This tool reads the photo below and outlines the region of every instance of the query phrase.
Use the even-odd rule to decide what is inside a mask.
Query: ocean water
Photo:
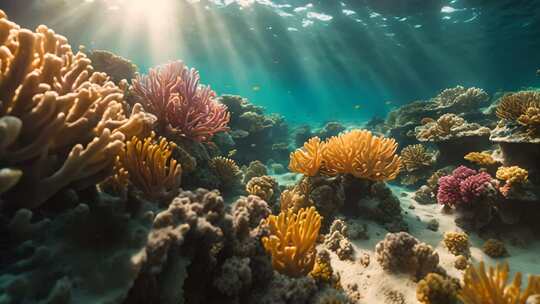
[[[31,28],[43,23],[68,37],[73,46],[84,45],[88,48],[109,50],[133,61],[143,73],[150,67],[172,60],[180,59],[200,71],[203,83],[208,84],[219,94],[240,94],[271,111],[284,115],[291,124],[299,123],[318,124],[331,120],[360,124],[374,116],[383,116],[390,110],[411,101],[433,97],[442,89],[459,85],[481,87],[491,94],[539,85],[540,79],[535,73],[540,66],[540,0],[501,0],[493,1],[471,0],[323,0],[319,1],[229,0],[0,0],[0,7],[14,20],[23,26]]]

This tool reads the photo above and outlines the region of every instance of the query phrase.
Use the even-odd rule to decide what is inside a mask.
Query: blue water
[[[292,123],[320,123],[331,119],[359,123],[373,116],[382,116],[393,108],[405,103],[434,96],[442,89],[460,84],[480,87],[492,94],[501,90],[513,90],[529,86],[540,86],[540,78],[535,75],[540,63],[540,1],[494,0],[349,0],[337,1],[217,0],[213,1],[183,0],[0,0],[0,8],[6,11],[11,19],[26,27],[34,27],[42,23],[67,36],[73,46],[84,45],[90,48],[110,50],[135,62],[143,72],[152,66],[179,58],[200,71],[203,83],[209,84],[219,93],[241,94],[272,112],[282,113]]]

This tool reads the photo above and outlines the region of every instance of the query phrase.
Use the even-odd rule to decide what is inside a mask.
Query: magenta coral
[[[437,201],[441,204],[448,206],[454,206],[466,203],[470,203],[475,200],[480,198],[486,194],[489,190],[497,187],[496,182],[488,173],[484,172],[479,173],[474,170],[463,166],[461,166],[453,171],[451,175],[441,177],[439,180],[439,187],[437,195]]]
[[[205,141],[210,139],[215,133],[228,130],[227,126],[230,116],[226,106],[215,101],[215,92],[208,87],[199,84],[200,78],[198,71],[188,68],[182,61],[177,61],[150,70],[148,75],[138,75],[133,84],[133,91],[146,110],[157,116],[160,132],[169,130],[176,134],[198,141]]]

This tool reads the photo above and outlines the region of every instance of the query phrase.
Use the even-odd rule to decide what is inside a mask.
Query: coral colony
[[[514,92],[493,100],[482,89],[459,87],[444,90],[431,100],[411,103],[391,112],[386,120],[373,121],[366,129],[350,128],[333,121],[317,131],[305,126],[291,131],[282,116],[270,115],[241,96],[219,95],[201,81],[198,71],[179,61],[167,63],[141,75],[130,61],[105,51],[73,51],[66,38],[43,25],[33,31],[19,27],[0,11],[0,215],[3,237],[0,247],[0,303],[365,303],[370,291],[377,294],[378,303],[405,303],[405,293],[415,285],[418,303],[513,304],[540,303],[540,276],[533,272],[526,281],[518,271],[509,282],[511,264],[499,259],[512,257],[518,242],[502,230],[539,231],[540,193],[540,93],[536,91]],[[437,237],[426,241],[414,235],[424,219],[411,217],[416,207],[434,211],[424,230]],[[399,189],[416,189],[413,199],[395,196],[388,183]],[[494,103],[490,113],[478,109]],[[392,289],[401,282],[405,289]]]

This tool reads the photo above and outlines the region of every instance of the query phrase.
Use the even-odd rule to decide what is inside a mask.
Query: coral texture
[[[440,177],[438,182],[437,201],[441,204],[448,206],[454,206],[473,203],[475,201],[491,194],[493,190],[498,188],[498,183],[488,173],[484,172],[477,173],[475,170],[468,168],[464,166],[460,166],[453,171],[451,175]]]
[[[392,272],[401,272],[410,274],[417,280],[421,279],[431,272],[440,272],[439,265],[439,257],[432,247],[424,243],[420,243],[416,238],[405,232],[388,233],[383,240],[378,243],[375,248],[376,258],[378,262],[384,270]]]
[[[323,152],[325,147],[325,143],[321,141],[318,137],[313,137],[307,141],[301,149],[297,149],[296,151],[291,153],[290,160],[289,169],[293,172],[300,173],[309,176],[313,176],[317,174],[322,164],[323,158]]]
[[[459,289],[459,281],[436,273],[429,273],[426,277],[419,282],[416,289],[416,296],[418,301],[422,304],[454,304],[457,299],[457,293]]]
[[[508,255],[508,252],[503,242],[495,239],[489,239],[483,244],[482,249],[482,251],[487,255],[493,258],[499,258]]]
[[[240,182],[242,176],[242,172],[234,160],[219,156],[221,157],[215,157],[210,160],[210,167],[219,179],[221,184],[222,190],[229,188]]]
[[[433,163],[433,155],[428,152],[424,145],[418,144],[414,145],[410,145],[406,147],[402,150],[400,155],[405,169],[409,172],[415,171],[422,168],[431,166]]]
[[[516,121],[530,108],[536,107],[540,107],[540,92],[536,91],[521,91],[519,92],[505,95],[500,99],[496,109],[496,113],[497,117],[503,120],[512,121]]]
[[[507,195],[510,190],[514,187],[522,185],[528,181],[528,171],[518,166],[512,166],[508,167],[502,166],[497,169],[496,176],[499,179],[505,181],[505,185],[500,189],[503,195]]]
[[[227,131],[230,116],[226,106],[215,100],[215,92],[207,86],[199,85],[200,77],[198,71],[188,68],[183,62],[177,61],[150,70],[148,75],[138,75],[133,82],[133,93],[138,101],[142,103],[146,111],[155,115],[158,120],[158,130],[160,134],[166,131],[198,141],[208,141],[216,132]]]
[[[451,253],[456,256],[462,255],[469,256],[469,250],[470,246],[469,239],[468,235],[466,233],[456,232],[446,232],[444,235],[443,242],[445,246],[449,251]]]
[[[464,111],[476,108],[489,99],[489,97],[487,93],[481,89],[473,87],[469,88],[465,88],[462,86],[456,86],[456,87],[443,90],[443,91],[432,100],[442,107],[459,107],[460,110]]]
[[[437,121],[425,124],[416,128],[416,136],[418,140],[435,142],[444,141],[455,138],[474,136],[489,136],[490,132],[489,128],[483,127],[476,123],[468,123],[462,118],[454,114],[444,114]]]
[[[22,178],[17,184],[23,190],[18,193],[24,197],[17,197],[16,207],[36,208],[61,189],[75,182],[81,187],[94,184],[102,179],[111,170],[115,155],[123,148],[123,139],[143,134],[149,130],[155,119],[152,115],[144,113],[140,105],[134,105],[130,117],[124,111],[123,89],[118,87],[103,73],[94,72],[89,59],[81,52],[74,54],[65,37],[56,34],[45,26],[39,26],[34,33],[6,20],[5,14],[0,14],[0,63],[0,117],[4,123],[1,129],[9,132],[0,145],[0,160],[15,169],[24,167]]]
[[[324,246],[330,250],[335,252],[341,260],[354,260],[354,249],[351,243],[348,238],[347,232],[348,228],[344,221],[336,218],[332,224],[328,233],[325,237],[324,242]]]
[[[92,61],[92,65],[96,71],[105,73],[110,76],[112,80],[116,83],[118,83],[122,80],[127,80],[128,82],[135,78],[137,71],[137,66],[128,60],[120,56],[114,54],[108,51],[100,50],[92,50],[88,55],[89,59]]]
[[[276,201],[279,196],[279,186],[276,180],[269,176],[262,176],[260,177],[254,177],[248,182],[246,186],[246,190],[250,195],[254,195],[258,196],[262,199],[269,203],[270,205],[274,205]]]
[[[490,153],[486,152],[472,152],[465,155],[464,159],[476,164],[483,166],[489,166],[497,164],[497,161],[492,157]]]
[[[245,170],[244,179],[244,183],[248,183],[252,178],[257,177],[268,175],[268,171],[265,165],[261,162],[257,160],[250,162],[249,165]]]
[[[314,207],[300,209],[296,214],[290,209],[281,212],[278,216],[270,215],[266,220],[270,230],[270,236],[261,238],[265,249],[272,255],[272,264],[275,270],[292,277],[299,277],[308,274],[313,268],[316,253],[315,246],[315,242],[319,235],[319,231],[321,224],[321,218]]]
[[[124,148],[117,157],[115,166],[116,176],[124,180],[126,175],[132,185],[139,190],[143,192],[144,196],[150,199],[163,200],[169,199],[176,195],[178,192],[181,181],[182,167],[175,159],[171,157],[172,151],[176,146],[173,142],[169,142],[164,138],[155,139],[155,135],[152,131],[152,135],[142,140],[136,137],[127,142]]]
[[[516,273],[512,283],[508,284],[509,274],[509,267],[507,263],[499,264],[494,268],[491,266],[487,272],[483,263],[481,261],[477,267],[472,266],[467,269],[463,278],[464,283],[462,288],[457,297],[465,304],[503,303],[510,303],[525,304],[529,296],[540,293],[540,276],[530,276],[526,287],[522,291],[522,275],[520,272]]]

